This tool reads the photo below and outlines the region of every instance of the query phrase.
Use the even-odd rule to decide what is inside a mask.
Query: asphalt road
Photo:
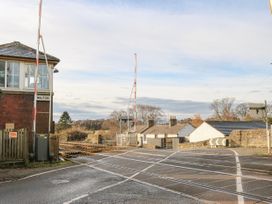
[[[130,203],[204,203],[272,203],[272,159],[238,155],[237,152],[229,149],[209,149],[185,151],[134,149],[129,151],[99,154],[92,156],[77,157],[73,160],[79,165],[40,175],[38,175],[13,182],[0,184],[0,203],[5,203],[9,204],[18,203]]]

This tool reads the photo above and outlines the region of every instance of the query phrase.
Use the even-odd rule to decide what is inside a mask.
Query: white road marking
[[[227,154],[213,153],[207,153],[193,152],[184,151],[180,151],[180,153],[184,154],[182,153],[189,154],[203,155],[210,156],[232,156],[232,154]]]
[[[51,180],[51,183],[56,185],[68,183],[71,181],[64,179],[54,179],[56,180]]]
[[[227,165],[222,165],[217,163],[219,162],[222,162],[222,160],[216,159],[199,158],[198,158],[191,156],[185,156],[185,158],[192,158],[197,161],[206,160],[213,161],[217,162],[214,164],[204,164],[206,165],[219,166],[231,168],[235,168],[236,170],[236,165],[235,167]],[[248,168],[243,168],[244,170],[253,171],[258,171],[254,173],[260,174],[266,173],[264,174],[266,174],[270,172],[270,171],[260,169]],[[223,161],[224,163],[228,163],[232,165],[233,165],[233,162],[231,161],[226,161],[225,160]],[[182,163],[184,162],[184,163],[187,161],[180,160],[170,159],[173,160],[178,161]],[[261,164],[267,166],[272,166],[272,164]],[[258,163],[252,162],[249,164],[260,164]],[[194,164],[193,162],[189,162],[187,163]],[[195,164],[198,164],[200,166],[202,165],[198,163]]]
[[[133,149],[122,153],[117,154],[108,156],[108,155],[103,154],[99,153],[95,153],[98,155],[101,155],[106,157],[97,160],[95,161],[100,161],[110,158],[116,157],[117,156],[126,154],[130,152],[133,152],[137,149]]]
[[[135,152],[132,153],[139,154],[148,155],[153,156],[164,157],[167,155],[159,154],[154,154],[150,153],[140,152],[135,151]]]
[[[84,196],[85,197],[92,194],[121,184],[126,182],[130,180],[133,181],[143,184],[158,188],[162,190],[163,190],[177,194],[178,194],[185,197],[196,200],[200,202],[201,200],[202,202],[204,201],[196,197],[177,191],[169,189],[165,187],[162,187],[158,185],[149,183],[144,181],[139,180],[134,178],[135,177],[139,174],[142,173],[146,174],[144,172],[153,166],[160,162],[167,159],[167,158],[165,158],[161,161],[152,163],[153,164],[140,171],[136,173],[129,177],[118,173],[103,169],[92,165],[87,165],[91,168],[108,173],[114,175],[124,178],[125,178],[125,180],[118,182],[114,184],[109,185],[90,193],[89,194]],[[208,187],[200,185],[201,186],[195,186],[193,185],[195,187],[203,188],[208,190],[217,192],[224,193],[231,195],[237,196],[237,194],[219,189],[211,189]],[[147,173],[147,175],[149,174],[159,178],[164,179],[171,181],[173,181],[177,183],[181,183],[186,185],[187,184],[182,182],[178,179],[176,179],[169,177],[161,176],[157,174]],[[188,181],[187,185],[190,185],[194,184],[189,182]],[[168,158],[171,157],[173,155],[169,155]],[[250,199],[254,199],[252,198],[248,197]],[[82,198],[84,197],[79,197]],[[69,203],[71,202],[66,202]]]
[[[171,177],[163,176],[160,175],[155,173],[151,173],[143,172],[144,175],[157,177],[163,179],[171,181],[176,182],[176,184],[172,184],[168,186],[175,185],[180,183],[182,184],[200,188],[203,188],[212,191],[223,193],[235,196],[237,196],[237,193],[233,193],[219,188],[220,189],[212,189],[208,186],[202,185],[200,185],[197,183],[192,182],[188,180],[187,182],[183,179],[176,179]],[[103,169],[99,167],[93,166],[89,166],[92,168],[108,173],[119,176],[125,178],[130,178],[126,176],[118,173]],[[149,184],[148,181],[146,182],[133,178],[129,180],[132,180],[136,182],[143,183],[148,185]],[[245,196],[246,198],[254,200],[259,201],[259,199],[253,198],[249,196]],[[109,163],[104,163],[109,166],[114,166]],[[182,192],[176,191],[174,190],[177,194],[181,193],[182,195]],[[162,187],[171,191],[173,191],[172,190],[167,188],[167,185],[166,187]],[[156,187],[156,184],[150,184],[152,185],[150,186],[155,185]],[[131,169],[129,168],[124,168],[127,169]],[[119,169],[121,169],[120,167]],[[159,185],[158,187],[160,187]],[[185,195],[187,195],[186,193]]]
[[[161,152],[166,153],[172,153],[176,151],[172,150],[160,149],[159,150],[157,149],[151,149],[153,150],[149,149],[137,149],[139,150],[135,152],[140,152],[138,151],[144,152],[141,150],[144,150],[146,152],[154,152],[152,153],[156,152],[163,153]]]
[[[242,178],[241,179],[242,175],[241,166],[239,159],[239,154],[234,150],[230,149],[233,153],[234,151],[235,157],[237,170],[236,183],[236,191],[242,193],[243,193]],[[244,197],[240,195],[236,196],[238,197],[238,204],[244,204]]]
[[[236,177],[238,175],[236,174],[228,173],[224,172],[209,170],[199,168],[189,167],[181,166],[170,164],[163,163],[159,163],[158,165],[165,166],[169,166],[179,168],[191,170],[195,170],[198,171],[214,173],[219,174],[232,176]],[[247,178],[259,180],[272,181],[272,179],[266,178],[257,177],[248,175],[242,175],[243,178]],[[139,160],[140,159],[134,159],[121,156],[116,156],[116,158],[118,158],[128,160],[136,161],[146,163],[155,163],[155,162]]]
[[[187,194],[185,194],[181,192],[169,189],[155,184],[153,184],[146,182],[133,178],[129,179],[138,183],[144,184],[152,187],[155,187],[162,190],[176,194],[192,199],[199,201],[201,201],[201,199],[197,198]],[[130,178],[126,176],[124,176],[124,175],[113,172],[97,167],[92,166],[91,168],[97,169],[97,170],[101,171],[114,175],[125,178]]]
[[[191,162],[179,160],[173,159],[169,159],[169,161],[172,161],[176,163],[185,164],[194,164],[198,166],[216,166],[229,168],[233,169],[234,167],[236,170],[236,167],[224,165],[216,164],[211,164],[207,163],[203,164],[195,162]]]
[[[178,152],[173,152],[173,153],[169,155],[166,157],[165,158],[153,163],[153,164],[138,172],[134,174],[131,178],[132,178],[147,170],[151,168],[157,164],[158,164],[166,160]]]
[[[59,171],[72,168],[78,167],[84,165],[82,164],[77,164],[79,165],[75,165],[67,167],[56,169],[43,172],[35,174],[21,178],[17,180],[14,181],[19,181],[28,179],[34,177],[46,174]]]
[[[9,183],[13,181],[14,180],[6,180],[8,181],[4,181],[0,182],[0,185],[5,183]]]
[[[84,195],[79,196],[67,202],[62,203],[65,204],[69,204],[75,201],[80,200],[80,199],[85,197],[89,195],[88,194],[84,194]]]
[[[119,185],[133,179],[135,177],[141,173],[151,168],[155,165],[169,158],[175,154],[177,153],[175,152],[173,152],[173,153],[167,156],[159,161],[156,162],[141,170],[129,177],[122,176],[123,178],[127,178],[125,180],[103,187],[95,191],[88,193],[90,194],[85,194],[83,195],[66,202],[63,203],[65,204],[69,204],[76,200],[83,199],[81,198],[87,197],[87,196],[97,192],[105,190]],[[89,166],[88,167],[101,170],[100,168],[96,167],[93,165],[86,165],[85,163],[85,166]],[[107,172],[112,174],[112,172],[109,171]],[[113,157],[116,156],[115,154]]]
[[[46,174],[55,172],[63,170],[77,167],[81,166],[85,166],[84,165],[83,163],[73,161],[73,162],[78,164],[79,165],[75,165],[61,168],[57,169],[55,169],[39,173],[30,175],[16,180],[10,180],[8,181],[0,182],[0,184],[8,183],[18,181],[24,180],[38,176]],[[134,149],[132,150],[130,150],[123,153],[117,154],[112,156],[108,156],[104,158],[96,160],[94,161],[99,161],[109,158],[119,155],[122,155],[128,153],[126,152],[131,152],[136,150]]]

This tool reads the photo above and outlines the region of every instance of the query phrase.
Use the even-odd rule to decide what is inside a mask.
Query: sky
[[[138,57],[138,103],[158,106],[162,108],[166,116],[175,115],[179,118],[186,118],[199,114],[204,118],[211,116],[210,104],[215,99],[226,97],[234,97],[237,103],[246,102],[262,102],[266,100],[271,100],[272,88],[272,17],[270,13],[268,0],[128,0],[43,0],[42,32],[47,52],[61,59],[57,67],[60,72],[54,75],[54,118],[56,122],[63,111],[68,111],[73,120],[86,119],[96,119],[108,117],[113,110],[127,109],[134,76],[134,52]],[[37,18],[38,0],[0,0],[0,44],[17,41],[36,48]]]

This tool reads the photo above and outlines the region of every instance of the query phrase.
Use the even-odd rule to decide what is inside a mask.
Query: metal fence
[[[116,142],[117,146],[137,146],[137,135],[132,133],[133,134],[117,134],[116,137]]]
[[[28,162],[28,148],[27,133],[26,129],[21,129],[19,130],[0,130],[0,162],[11,163],[18,162]]]

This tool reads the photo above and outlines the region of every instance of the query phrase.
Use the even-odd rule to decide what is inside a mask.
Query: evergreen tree
[[[57,130],[63,130],[71,127],[71,125],[72,121],[70,116],[68,112],[66,111],[64,111],[59,120],[57,126]]]

